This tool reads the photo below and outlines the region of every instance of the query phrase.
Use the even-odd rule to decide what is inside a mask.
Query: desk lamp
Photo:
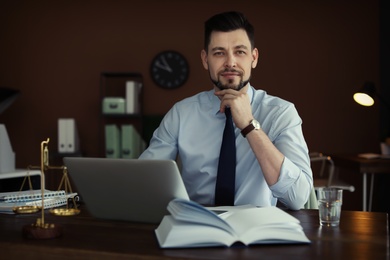
[[[362,88],[357,92],[353,95],[354,101],[363,106],[371,106],[375,103],[374,98],[377,97],[382,104],[386,106],[386,108],[390,110],[390,106],[388,102],[384,99],[382,95],[379,94],[376,90],[375,84],[372,82],[365,82]]]
[[[20,93],[18,90],[10,89],[11,88],[0,87],[0,114],[13,103],[16,98]]]
[[[373,82],[367,81],[369,82],[365,82],[361,89],[353,95],[353,99],[359,104],[363,106],[370,106],[374,105],[375,101],[374,99],[376,96],[379,100],[386,108],[390,113],[390,105],[383,96],[379,94],[376,90],[375,85]],[[382,154],[384,149],[387,151],[390,147],[388,149],[387,146],[390,146],[390,138],[389,136],[385,138],[385,143],[381,143],[381,144]],[[386,146],[386,149],[382,147],[382,146]]]

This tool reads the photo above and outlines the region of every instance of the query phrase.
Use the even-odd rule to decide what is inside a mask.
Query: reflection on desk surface
[[[355,211],[342,211],[340,226],[336,228],[326,228],[319,225],[318,210],[286,211],[300,220],[305,233],[312,242],[311,246],[303,245],[268,245],[232,248],[209,248],[160,250],[154,234],[154,229],[159,225],[151,224],[143,224],[120,221],[101,220],[90,217],[86,209],[82,205],[80,215],[69,217],[58,217],[47,214],[46,222],[62,226],[64,230],[62,237],[48,241],[26,241],[22,236],[22,227],[34,222],[38,215],[0,215],[0,245],[1,257],[5,259],[22,259],[28,251],[31,257],[41,259],[60,259],[71,258],[77,255],[79,259],[169,259],[173,257],[180,259],[268,259],[272,258],[285,259],[292,256],[296,259],[314,259],[320,257],[330,259],[388,259],[389,241],[387,226],[387,217],[385,213]]]

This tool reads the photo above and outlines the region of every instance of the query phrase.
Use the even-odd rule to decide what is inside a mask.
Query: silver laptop
[[[167,208],[168,202],[175,198],[189,199],[188,195],[177,166],[176,162],[172,160],[149,160],[127,159],[92,158],[80,157],[64,157],[64,165],[68,168],[68,173],[75,186],[74,189],[79,194],[81,199],[85,204],[88,211],[95,217],[105,219],[130,221],[148,223],[159,223],[162,219],[164,215],[168,214]]]

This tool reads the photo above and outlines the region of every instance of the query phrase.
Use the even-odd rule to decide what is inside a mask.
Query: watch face
[[[253,120],[252,123],[255,128],[256,129],[260,129],[261,128],[260,124],[257,120]]]
[[[151,76],[154,82],[159,86],[164,88],[171,89],[179,87],[183,85],[187,81],[189,74],[189,68],[188,63],[186,59],[183,55],[178,52],[174,51],[163,51],[156,56],[152,61],[151,66]]]

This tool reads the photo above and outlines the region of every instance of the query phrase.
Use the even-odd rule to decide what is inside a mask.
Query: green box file
[[[143,151],[145,148],[145,143],[140,135],[134,126],[129,124],[127,125],[122,125],[121,128],[121,145],[122,153],[121,151],[122,158],[133,159],[137,159]]]
[[[120,137],[121,139],[120,133],[120,129],[114,124],[107,124],[109,125],[105,125],[105,146],[106,144],[105,154],[107,158],[121,158],[121,142]]]

